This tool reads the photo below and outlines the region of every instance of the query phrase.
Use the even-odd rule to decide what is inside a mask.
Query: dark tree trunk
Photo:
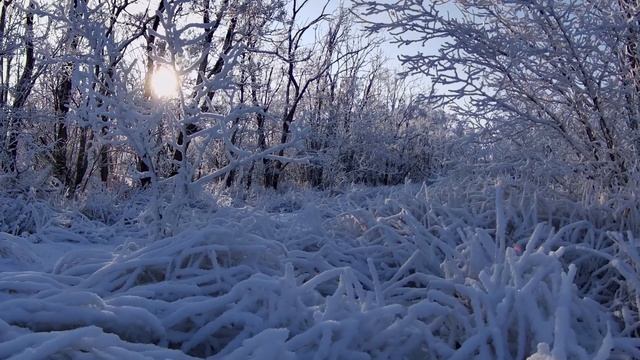
[[[110,159],[109,158],[109,149],[107,145],[102,145],[99,150],[99,158],[100,176],[101,180],[104,184],[108,184],[109,175],[110,171],[109,170]]]
[[[247,79],[246,70],[243,68],[241,75],[240,84],[239,83],[240,97],[239,101],[243,106],[245,103],[245,83]],[[236,116],[233,122],[233,132],[230,140],[232,145],[237,145],[238,141],[238,127],[240,120],[240,116]],[[236,175],[236,169],[232,169],[227,175],[225,181],[225,185],[228,189],[233,185]],[[246,64],[246,56],[247,55],[243,54],[243,64]]]
[[[55,111],[58,119],[54,136],[55,141],[53,153],[54,167],[54,175],[67,186],[74,186],[71,183],[71,177],[69,171],[69,165],[67,162],[67,156],[69,137],[66,121],[66,117],[70,109],[73,70],[74,72],[75,63],[69,62],[64,65],[60,75],[60,82],[54,93],[55,107]],[[78,46],[79,38],[77,34],[72,33],[72,29],[69,29],[69,34],[71,38],[70,49],[74,53]],[[80,18],[81,14],[78,13],[79,0],[74,0],[70,16],[72,21]]]
[[[87,151],[88,147],[87,142],[88,137],[91,130],[84,128],[80,130],[80,140],[79,145],[78,156],[76,165],[75,178],[73,183],[72,188],[71,194],[75,193],[76,190],[82,182],[87,171],[88,167]]]
[[[206,29],[206,34],[203,45],[203,50],[206,54],[199,65],[199,72],[196,83],[196,87],[202,83],[206,78],[210,78],[218,74],[223,70],[224,64],[224,60],[223,56],[228,54],[231,50],[233,45],[233,37],[235,33],[237,22],[237,17],[232,18],[226,34],[223,46],[223,54],[219,56],[213,68],[209,73],[205,75],[206,70],[208,66],[208,55],[214,33],[218,28],[225,13],[229,1],[225,0],[216,17],[216,21],[212,27]],[[170,177],[177,175],[180,169],[180,165],[185,158],[190,142],[190,136],[199,131],[199,127],[195,124],[191,123],[186,123],[180,131],[176,140],[176,148],[173,154],[173,162]],[[205,11],[203,15],[203,23],[209,23],[209,1],[205,0]],[[206,100],[201,106],[201,110],[205,112],[209,110]],[[213,99],[215,93],[210,91],[207,95],[209,100]]]
[[[147,32],[145,49],[147,56],[147,63],[144,84],[144,95],[146,99],[150,99],[152,96],[151,84],[154,67],[153,51],[155,43],[155,33],[158,29],[160,22],[160,15],[165,11],[165,4],[164,0],[159,2],[157,10],[152,22],[151,31]],[[149,154],[136,154],[137,162],[136,160],[137,166],[136,167],[139,172],[144,174],[149,172],[150,168],[147,162],[151,160]],[[143,175],[140,179],[140,184],[142,188],[147,188],[151,183],[151,177],[147,175]]]
[[[8,80],[8,76],[5,77],[4,72],[5,68],[4,57],[5,59],[5,54],[0,55],[0,110],[6,105],[8,92],[8,82],[5,83],[5,78]],[[0,47],[5,39],[5,35],[7,11],[8,6],[11,4],[12,0],[4,0],[1,2],[2,8],[0,14]]]
[[[22,114],[18,114],[25,104],[33,85],[33,73],[35,60],[34,56],[33,33],[34,16],[33,15],[33,4],[30,1],[25,24],[25,62],[24,67],[16,88],[16,93],[12,108],[13,108],[12,114],[8,122],[9,129],[7,150],[9,159],[4,165],[5,170],[11,172],[17,171],[18,132],[20,131]]]

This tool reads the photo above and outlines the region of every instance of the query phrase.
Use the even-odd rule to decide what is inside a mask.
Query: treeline
[[[147,187],[168,182],[179,184],[179,189],[215,183],[244,188],[261,187],[278,189],[283,183],[324,188],[350,183],[395,184],[410,180],[419,181],[436,175],[444,168],[448,142],[455,134],[453,118],[433,109],[420,96],[424,89],[396,75],[380,54],[380,41],[360,34],[350,9],[334,8],[329,1],[321,12],[311,10],[310,1],[232,0],[111,0],[107,1],[75,0],[48,3],[31,0],[2,0],[0,15],[0,159],[3,174],[18,180],[37,178],[55,182],[68,197],[101,186]],[[160,70],[175,72],[181,83],[173,96],[162,98],[156,95],[154,75]]]
[[[450,90],[430,99],[441,104],[452,104],[459,117],[476,128],[475,156],[470,156],[471,163],[510,174],[520,173],[525,178],[535,178],[571,190],[584,188],[585,185],[613,192],[622,187],[633,188],[638,186],[638,155],[640,151],[640,54],[638,48],[640,29],[640,2],[636,0],[560,0],[522,0],[494,1],[476,0],[432,2],[419,0],[410,0],[393,3],[382,1],[354,0],[355,8],[363,14],[370,32],[394,33],[396,43],[403,45],[439,46],[437,51],[412,54],[401,57],[408,72],[429,77],[436,86],[444,86]]]
[[[157,0],[74,0],[43,4],[34,0],[2,0],[0,14],[0,161],[5,180],[47,179],[70,197],[96,187],[148,187],[154,184],[175,184],[181,191],[213,185],[244,189],[296,186],[325,188],[349,184],[385,185],[436,178],[456,168],[461,176],[508,176],[558,186],[569,191],[600,188],[607,192],[636,186],[640,137],[639,3],[635,1],[474,1],[434,3],[418,0],[389,4],[382,1],[353,1],[350,10],[330,1],[321,5],[310,0]],[[377,32],[401,45],[419,44],[423,52],[402,57],[404,78],[384,62]],[[176,94],[160,98],[155,76],[163,71],[175,73],[181,81]]]

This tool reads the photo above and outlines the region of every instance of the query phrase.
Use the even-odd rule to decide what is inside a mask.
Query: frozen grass
[[[565,200],[560,195],[540,194],[503,183],[493,186],[406,187],[352,190],[341,194],[294,193],[266,198],[245,208],[188,209],[172,236],[151,242],[128,242],[141,232],[116,221],[110,226],[96,227],[94,220],[79,216],[70,227],[36,228],[32,233],[1,234],[0,258],[16,270],[0,274],[0,357],[33,358],[138,358],[179,359],[191,356],[232,359],[471,359],[616,359],[639,358],[640,255],[635,231],[637,207],[633,202],[605,202],[588,206]],[[37,246],[54,246],[74,240],[60,236],[35,245],[32,237],[57,235],[53,228],[60,228],[88,239],[66,253],[47,271],[22,270],[12,262],[38,262]],[[92,234],[112,233],[119,246],[108,250],[93,243]],[[55,217],[52,209],[42,217]],[[21,211],[30,215],[28,203]]]

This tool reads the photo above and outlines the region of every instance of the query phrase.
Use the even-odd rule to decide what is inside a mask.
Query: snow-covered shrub
[[[0,275],[0,354],[18,353],[15,343],[43,352],[36,341],[51,341],[51,353],[61,357],[88,354],[140,351],[147,358],[185,358],[189,356],[216,358],[455,359],[588,359],[635,358],[640,356],[638,333],[638,241],[633,232],[620,232],[620,224],[601,217],[604,208],[570,201],[558,194],[526,191],[504,180],[494,186],[479,184],[444,187],[408,185],[381,189],[354,188],[332,197],[316,192],[275,198],[257,208],[193,208],[175,235],[139,246],[127,241],[114,251],[81,249],[64,254],[50,272],[8,272]],[[282,204],[293,202],[298,206],[283,213],[273,213]],[[78,230],[91,223],[89,219],[79,219]],[[163,353],[167,347],[181,352]]]
[[[84,197],[80,210],[84,215],[93,220],[99,221],[106,224],[113,224],[120,220],[121,216],[116,199],[112,191],[106,191],[106,189],[97,189],[90,192]]]
[[[14,194],[0,193],[0,231],[16,235],[23,235],[35,233],[41,230],[45,227],[52,221],[51,217],[53,210],[50,205],[45,202],[24,194]]]
[[[90,326],[61,331],[33,333],[25,333],[21,331],[16,331],[0,319],[0,358],[8,358],[24,360],[31,359],[70,359],[89,360],[98,358],[113,359],[117,358],[128,359],[194,359],[179,351],[172,350],[148,344],[130,343],[122,340],[114,334],[105,333],[103,329],[95,326]],[[18,334],[11,334],[12,330]]]
[[[8,271],[17,269],[24,270],[25,268],[29,268],[38,263],[38,258],[29,247],[28,243],[25,239],[16,237],[2,232],[0,232],[0,271]]]

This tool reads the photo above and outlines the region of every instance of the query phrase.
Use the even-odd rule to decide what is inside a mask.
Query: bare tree
[[[410,0],[391,4],[379,1],[355,0],[355,5],[364,16],[384,16],[388,21],[368,21],[369,31],[390,31],[398,44],[425,44],[439,47],[434,51],[400,57],[410,73],[426,75],[437,86],[444,86],[446,91],[429,99],[447,104],[482,130],[487,141],[525,139],[532,128],[552,147],[555,159],[560,155],[566,165],[581,177],[598,177],[612,186],[625,183],[638,153],[635,89],[637,82],[634,78],[636,19],[628,11],[627,2],[565,0],[561,1],[464,1],[451,6],[451,2],[426,3],[420,0]],[[540,152],[514,149],[525,156],[545,164],[545,154]],[[625,53],[623,70],[618,66],[620,53]],[[621,29],[626,29],[626,36],[620,36]],[[452,7],[458,13],[450,15]],[[471,107],[462,106],[466,101]]]

